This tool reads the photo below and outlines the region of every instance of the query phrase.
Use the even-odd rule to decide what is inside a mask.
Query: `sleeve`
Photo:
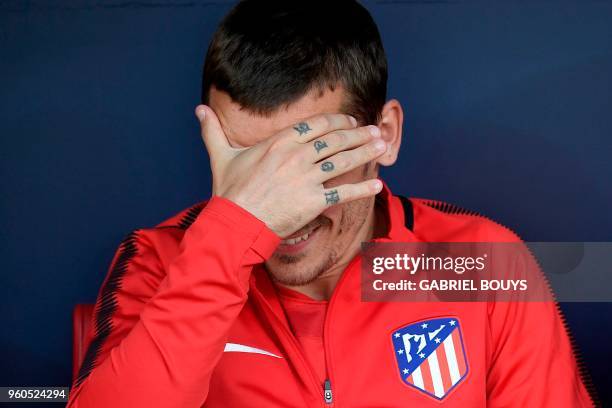
[[[487,382],[487,406],[492,408],[511,407],[548,407],[563,408],[594,407],[594,402],[585,385],[581,371],[578,366],[567,328],[561,311],[552,294],[546,286],[548,300],[540,301],[512,301],[490,302],[488,311],[491,353],[489,359]],[[535,265],[530,267],[530,272],[541,271]],[[545,283],[543,275],[539,277]]]
[[[98,297],[95,316],[96,332],[70,394],[68,408],[110,407],[200,407],[207,398],[210,377],[223,351],[228,332],[247,299],[249,277],[254,266],[267,260],[281,239],[261,221],[231,201],[214,196],[185,233],[181,242],[179,255],[163,271],[152,247],[135,232],[123,242],[114,258],[109,272]]]

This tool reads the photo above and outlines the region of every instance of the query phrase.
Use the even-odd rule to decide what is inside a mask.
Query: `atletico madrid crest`
[[[451,317],[444,317],[420,321],[397,329],[391,335],[400,376],[405,383],[437,399],[441,400],[464,379],[468,371],[467,363],[460,325],[458,319]]]

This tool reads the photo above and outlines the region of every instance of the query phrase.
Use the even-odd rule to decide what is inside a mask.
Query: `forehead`
[[[230,142],[235,147],[247,147],[255,144],[273,135],[279,131],[295,124],[313,115],[324,113],[340,113],[344,100],[344,91],[341,87],[337,87],[332,91],[328,89],[322,92],[318,90],[311,91],[300,99],[286,106],[282,106],[271,114],[266,116],[259,115],[242,108],[230,98],[228,94],[212,87],[210,91],[209,98],[209,105],[215,111]]]

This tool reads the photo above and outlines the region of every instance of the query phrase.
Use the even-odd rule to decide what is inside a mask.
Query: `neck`
[[[372,206],[369,210],[365,221],[361,227],[355,235],[355,238],[341,257],[332,267],[323,273],[314,281],[305,285],[299,286],[288,286],[292,289],[316,300],[329,300],[344,270],[361,249],[361,243],[369,241],[375,237],[384,236],[386,229],[386,216],[383,209],[374,202]]]

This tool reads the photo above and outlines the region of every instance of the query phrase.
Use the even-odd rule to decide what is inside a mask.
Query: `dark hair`
[[[261,0],[244,0],[237,4],[223,20],[214,35],[208,50],[203,72],[202,102],[207,104],[211,86],[225,92],[244,109],[263,115],[268,115],[280,107],[295,102],[311,90],[316,89],[321,93],[327,88],[334,90],[338,84],[346,90],[346,99],[342,111],[355,116],[362,124],[378,122],[386,97],[387,61],[377,27],[368,11],[355,0],[304,1],[294,0],[275,1]]]

